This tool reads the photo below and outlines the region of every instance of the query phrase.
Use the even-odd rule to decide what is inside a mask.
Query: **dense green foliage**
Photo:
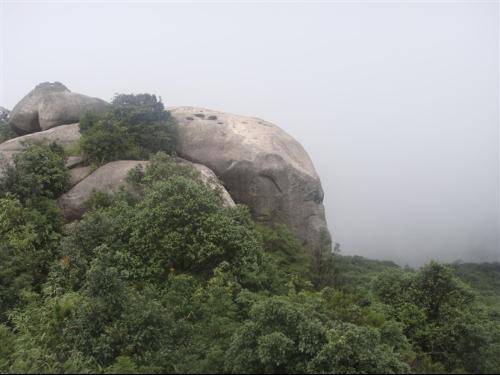
[[[146,170],[135,169],[128,175],[128,186],[114,195],[95,193],[87,202],[88,211],[81,220],[64,226],[53,199],[68,186],[62,150],[53,145],[32,144],[19,154],[0,182],[0,372],[57,373],[386,373],[466,372],[483,373],[500,371],[500,316],[494,302],[498,295],[498,265],[445,266],[432,262],[419,270],[403,269],[392,263],[342,256],[337,252],[312,258],[285,226],[266,227],[253,222],[246,207],[224,208],[219,192],[202,183],[198,173],[162,152],[153,156]],[[115,104],[113,118],[144,118],[144,107],[137,97],[121,97]],[[89,121],[88,134],[107,126],[105,118]],[[142,152],[151,152],[149,140],[130,142],[143,145]],[[157,101],[145,96],[144,102],[151,104]],[[154,116],[161,103],[150,108]],[[118,154],[95,160],[112,160]]]
[[[4,319],[7,311],[17,305],[23,293],[35,290],[39,291],[51,265],[56,256],[62,225],[56,206],[52,201],[42,199],[24,206],[14,195],[6,194],[0,201],[0,320]]]
[[[64,164],[64,152],[62,148],[55,143],[47,144],[38,142],[36,143],[27,143],[24,152],[14,155],[12,164],[7,165],[0,178],[0,196],[10,192],[15,195],[24,202],[41,198],[56,198],[68,188],[69,180],[69,174]]]
[[[49,198],[56,198],[66,187],[68,182],[68,173],[64,166],[64,161],[61,148],[53,144],[48,145],[37,143],[27,145],[25,151],[14,156],[13,164],[6,167],[0,179],[0,319],[4,319],[7,311],[16,305],[24,292],[39,291],[51,265],[55,258],[62,230],[62,221],[54,201]]]
[[[479,294],[480,299],[495,310],[500,318],[500,263],[496,262],[497,263],[457,263],[450,265],[451,268],[457,276],[474,288]]]
[[[114,98],[108,111],[102,114],[89,113],[80,120],[80,128],[82,138],[80,144],[80,150],[91,164],[100,165],[110,161],[124,159],[147,159],[150,154],[162,151],[169,153],[173,153],[175,142],[175,123],[169,112],[165,110],[162,102],[153,95],[147,94],[132,95],[120,94]]]
[[[499,350],[494,348],[499,332],[498,322],[492,321],[482,305],[473,302],[477,298],[472,290],[454,275],[450,269],[436,263],[430,263],[417,273],[384,273],[375,281],[374,290],[381,301],[389,307],[388,313],[404,325],[404,333],[418,350],[447,371],[490,372],[498,368],[498,359],[491,355],[490,349]]]

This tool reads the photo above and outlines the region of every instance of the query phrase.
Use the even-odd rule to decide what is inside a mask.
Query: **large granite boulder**
[[[62,84],[58,82],[53,83],[45,82],[38,85],[19,102],[13,109],[9,116],[9,121],[13,129],[20,135],[49,129],[61,125],[74,123],[78,122],[80,117],[87,112],[101,112],[107,109],[108,103],[100,99],[72,92]]]
[[[143,161],[123,160],[107,163],[85,177],[88,167],[81,167],[71,170],[76,172],[70,176],[75,179],[75,174],[81,174],[85,176],[71,189],[60,197],[57,202],[63,216],[68,220],[72,220],[79,219],[84,213],[86,208],[85,204],[89,197],[95,192],[100,192],[115,193],[122,187],[126,187],[126,175],[133,169],[137,167],[146,168],[150,161]],[[200,172],[200,176],[202,181],[220,192],[225,206],[235,206],[234,202],[217,179],[213,172],[203,165],[191,163],[185,160],[179,159],[178,162],[189,165]]]
[[[310,251],[323,251],[330,246],[330,237],[327,227],[323,204],[323,192],[320,180],[308,155],[299,143],[277,126],[258,118],[241,116],[195,107],[175,107],[169,109],[178,123],[178,141],[177,152],[181,157],[193,162],[204,164],[213,171],[223,183],[235,202],[247,204],[256,220],[267,223],[284,223],[293,231]]]

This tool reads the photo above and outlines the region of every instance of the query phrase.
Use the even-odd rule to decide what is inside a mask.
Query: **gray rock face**
[[[7,151],[20,151],[24,148],[23,143],[30,141],[42,141],[55,142],[64,148],[73,146],[77,143],[81,136],[79,130],[79,123],[61,126],[47,130],[14,138],[0,144],[0,153]]]
[[[84,174],[89,172],[88,167],[81,167],[70,170],[72,183],[83,175],[81,179],[71,190],[59,197],[57,202],[63,216],[68,220],[73,220],[81,218],[85,211],[85,203],[92,194],[97,191],[111,193],[115,193],[122,187],[126,185],[126,177],[129,171],[137,167],[146,168],[150,161],[138,161],[124,160],[120,161],[111,162],[99,168],[87,176]],[[181,163],[190,165],[200,172],[202,181],[215,189],[219,190],[223,199],[224,204],[228,206],[234,206],[235,204],[227,192],[218,181],[214,173],[206,167],[198,164],[194,164],[184,160],[179,160]]]
[[[79,183],[81,181],[92,173],[91,167],[87,166],[83,166],[81,167],[75,167],[69,170],[70,180],[70,186],[72,187]]]
[[[13,156],[18,152],[14,151],[3,151],[5,152],[0,152],[0,177],[3,175],[5,168],[12,164],[13,164]]]
[[[65,167],[69,169],[76,167],[84,163],[85,159],[83,157],[79,156],[69,156],[66,161],[65,163]]]
[[[293,231],[310,251],[320,251],[331,245],[323,207],[323,192],[320,180],[308,155],[298,142],[275,125],[257,118],[241,116],[194,107],[175,107],[169,109],[179,124],[179,137],[177,151],[180,156],[190,161],[203,164],[215,172],[235,201],[249,206],[255,219],[267,223],[284,223]]]
[[[65,148],[70,147],[77,143],[80,138],[79,127],[79,123],[61,126],[47,130],[14,138],[0,144],[0,176],[1,176],[6,165],[12,162],[12,159],[15,154],[23,150],[25,142],[34,141],[40,141],[55,142]]]
[[[71,220],[80,218],[85,213],[85,203],[90,196],[96,191],[110,193],[115,193],[126,183],[125,179],[129,171],[138,166],[144,168],[149,163],[146,161],[135,161],[126,160],[122,161],[117,161],[109,163],[99,168],[78,183],[69,191],[58,198],[57,202],[62,214],[66,219]]]
[[[19,102],[14,108],[10,114],[9,121],[14,130],[19,134],[26,134],[48,129],[56,126],[78,122],[80,117],[88,111],[93,112],[101,112],[105,110],[108,104],[103,100],[86,96],[81,94],[73,93],[62,84],[58,82],[52,83],[46,82],[38,85]]]
[[[225,207],[235,207],[236,205],[234,201],[231,196],[223,186],[217,177],[214,172],[204,165],[190,162],[184,159],[178,158],[181,163],[188,165],[197,170],[200,174],[201,180],[206,184],[219,191],[221,195],[222,200]]]

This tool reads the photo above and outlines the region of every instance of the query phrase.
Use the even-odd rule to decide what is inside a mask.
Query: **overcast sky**
[[[54,3],[0,2],[0,105],[11,109],[25,94],[41,81],[61,81],[73,91],[110,100],[114,93],[157,93],[167,106],[192,105],[263,118],[276,123],[301,142],[310,155],[322,179],[329,227],[343,252],[416,265],[433,258],[445,261],[464,260],[500,260],[498,236],[499,192],[499,14],[497,2],[387,3],[243,4],[105,3]]]

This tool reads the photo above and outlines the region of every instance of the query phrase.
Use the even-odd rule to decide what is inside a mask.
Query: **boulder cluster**
[[[239,203],[247,205],[256,221],[268,224],[283,223],[312,251],[322,251],[331,244],[325,217],[321,183],[310,158],[298,142],[277,126],[258,118],[242,116],[195,107],[174,107],[168,109],[177,122],[178,138],[176,150],[178,162],[190,165],[199,171],[204,181],[220,191],[225,205],[232,206]],[[105,111],[109,104],[103,100],[71,92],[63,84],[46,82],[38,85],[16,105],[11,113],[0,107],[1,113],[19,136],[0,144],[0,164],[10,162],[14,154],[22,151],[26,140],[44,140],[53,141],[66,148],[76,145],[80,137],[78,119],[88,111],[97,112]],[[114,161],[94,170],[84,164],[84,158],[73,156],[67,158],[66,167],[70,170],[71,188],[57,200],[65,219],[72,220],[80,218],[84,214],[86,200],[94,191],[113,192],[125,184],[125,177],[132,168],[147,166],[148,161],[126,160]]]
[[[15,106],[10,115],[10,123],[13,129],[19,134],[26,134],[49,129],[61,125],[74,123],[78,122],[80,117],[87,111],[100,112],[105,110],[108,104],[103,100],[72,92],[62,84],[58,82],[53,83],[45,82],[38,85],[29,93]]]

